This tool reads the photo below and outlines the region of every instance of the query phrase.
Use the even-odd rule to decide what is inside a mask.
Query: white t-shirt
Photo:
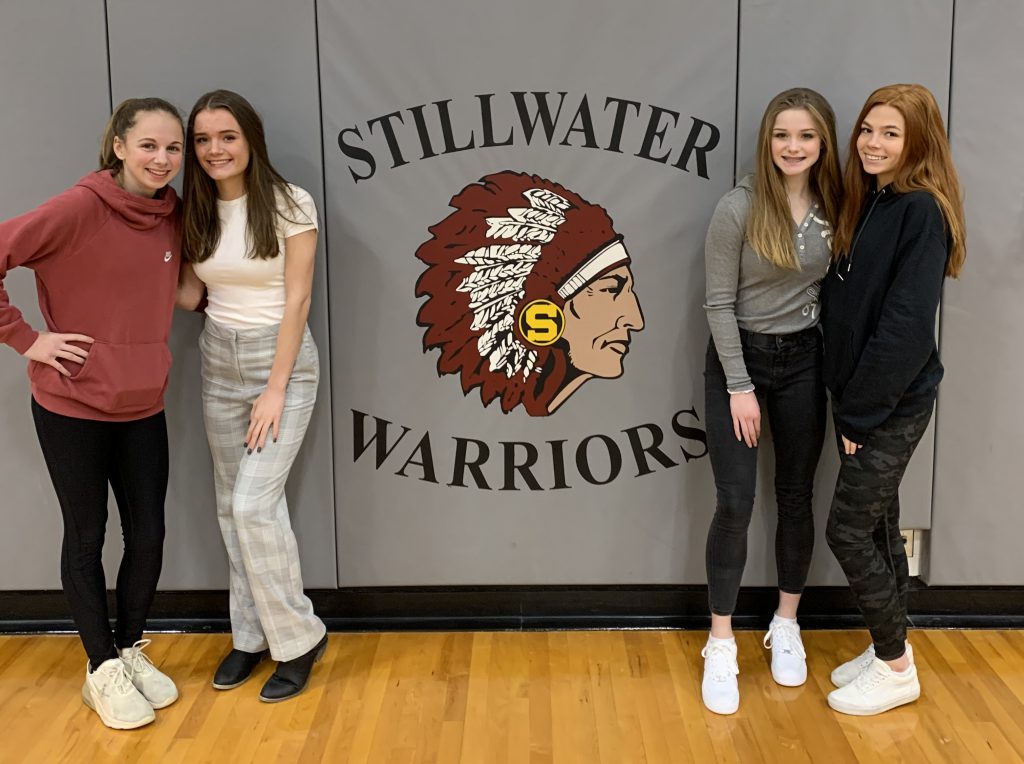
[[[309,230],[318,230],[317,212],[311,196],[302,188],[289,184],[289,188],[298,208],[291,208],[281,194],[277,194],[277,218],[278,256],[270,259],[246,257],[247,196],[228,201],[217,200],[221,229],[219,244],[208,260],[192,265],[196,274],[206,285],[208,302],[205,314],[217,323],[240,329],[279,324],[283,318],[285,302],[285,239]]]

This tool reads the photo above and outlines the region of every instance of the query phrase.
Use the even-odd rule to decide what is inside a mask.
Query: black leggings
[[[775,489],[778,518],[775,546],[779,590],[797,595],[804,590],[815,540],[812,501],[813,481],[824,438],[826,422],[825,393],[821,375],[822,339],[816,327],[788,335],[769,335],[740,331],[745,363],[756,390],[759,405],[771,424],[775,457]],[[724,369],[712,341],[706,353],[705,394],[708,447],[716,486],[716,510],[707,537],[706,556],[710,610],[717,615],[730,615],[734,612],[747,555],[747,533],[753,510],[759,447],[750,448],[735,437]]]
[[[128,647],[141,638],[161,570],[164,533],[164,504],[168,479],[168,445],[164,412],[137,421],[121,422],[96,421],[64,416],[45,410],[33,398],[32,411],[38,438],[60,504],[64,525],[61,561],[61,583],[92,668],[117,655],[116,648]],[[102,555],[107,519],[108,482],[112,489],[119,509],[125,548],[118,573],[116,591],[117,612],[114,633],[110,629]]]

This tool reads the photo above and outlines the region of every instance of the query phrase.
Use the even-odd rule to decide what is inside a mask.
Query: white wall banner
[[[497,9],[450,1],[418,6],[321,2],[318,7],[325,149],[340,585],[680,582],[703,580],[703,543],[714,500],[703,423],[703,356],[708,334],[703,312],[703,237],[714,203],[732,185],[737,9],[720,3],[663,3],[641,15],[584,1],[552,4],[531,1]]]

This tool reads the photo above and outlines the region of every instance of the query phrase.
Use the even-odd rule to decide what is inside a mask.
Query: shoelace
[[[130,649],[129,666],[131,674],[147,675],[152,669],[153,665],[151,660],[143,651],[152,641],[149,639],[144,639],[136,642]]]
[[[103,691],[104,696],[113,693],[124,696],[136,691],[135,688],[125,671],[123,666],[111,665],[106,667],[100,667],[95,671],[108,677],[110,681],[104,686]]]
[[[869,692],[886,679],[889,674],[885,671],[883,667],[876,665],[874,659],[856,678],[855,683],[857,690],[864,693]]]
[[[728,645],[717,643],[709,643],[701,650],[701,656],[706,659],[705,672],[712,680],[717,682],[726,681],[740,672],[733,652]]]
[[[807,658],[798,629],[795,625],[786,623],[773,621],[763,641],[764,648],[770,648],[777,647],[780,651],[793,654],[801,658]]]
[[[867,650],[858,657],[856,665],[859,672],[863,672],[873,662],[875,655],[872,644]]]

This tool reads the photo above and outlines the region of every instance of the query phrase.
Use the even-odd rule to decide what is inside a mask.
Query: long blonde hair
[[[940,110],[931,92],[920,84],[894,84],[877,89],[868,98],[855,122],[849,145],[849,153],[845,175],[845,199],[836,232],[833,257],[838,259],[848,255],[867,192],[874,186],[875,178],[864,171],[857,147],[861,126],[871,109],[880,105],[887,105],[899,110],[905,121],[904,144],[892,187],[898,194],[923,189],[935,198],[941,210],[953,245],[946,267],[946,275],[955,278],[961,271],[966,255],[965,228],[962,195]]]
[[[759,129],[753,197],[747,223],[746,236],[753,250],[763,258],[777,267],[800,270],[799,258],[794,245],[792,216],[782,174],[772,159],[772,133],[776,119],[781,112],[792,109],[801,109],[809,114],[820,137],[820,156],[810,171],[809,182],[810,190],[823,208],[825,219],[833,224],[839,212],[842,183],[838,155],[834,112],[826,99],[815,91],[807,88],[792,88],[775,96],[765,110]]]

